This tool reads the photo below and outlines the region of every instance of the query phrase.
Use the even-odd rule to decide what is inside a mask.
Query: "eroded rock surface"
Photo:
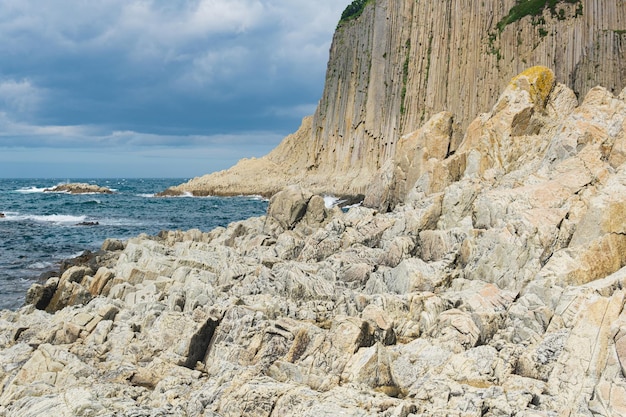
[[[625,161],[626,91],[617,96],[601,87],[592,89],[579,104],[572,90],[556,82],[550,69],[539,67],[523,72],[510,83],[491,112],[474,119],[455,153],[446,152],[437,140],[447,137],[448,115],[438,115],[421,130],[406,137],[403,149],[373,189],[387,191],[378,208],[326,209],[321,198],[298,186],[280,192],[272,198],[267,216],[249,219],[210,231],[162,232],[158,237],[141,236],[125,242],[109,241],[102,247],[115,252],[116,264],[74,266],[31,291],[34,305],[0,313],[0,414],[8,416],[339,416],[614,416],[626,414],[626,239],[626,167]]]

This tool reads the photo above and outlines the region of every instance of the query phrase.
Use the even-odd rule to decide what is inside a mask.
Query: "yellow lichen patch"
[[[491,382],[484,380],[460,380],[462,381],[457,381],[461,384],[470,386],[475,388],[484,389],[493,387],[495,384]]]
[[[528,91],[533,102],[539,104],[544,105],[555,84],[555,76],[552,70],[543,66],[534,66],[524,71],[512,79],[510,83],[512,87]]]
[[[622,234],[611,233],[605,235],[589,244],[587,249],[577,254],[578,265],[569,272],[565,280],[567,285],[582,285],[607,276],[626,266],[626,236]]]
[[[626,234],[626,201],[619,201],[615,202],[611,202],[608,206],[605,213],[604,220],[602,225],[602,229],[608,233]]]

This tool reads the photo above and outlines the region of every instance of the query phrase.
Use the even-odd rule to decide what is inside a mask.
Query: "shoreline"
[[[0,244],[3,250],[0,259],[0,281],[4,285],[0,305],[13,310],[22,306],[29,285],[37,280],[43,272],[56,269],[61,261],[72,257],[86,249],[96,252],[107,237],[126,239],[137,236],[141,233],[156,234],[163,230],[185,230],[195,227],[205,230],[210,230],[217,226],[226,226],[229,222],[266,213],[267,201],[258,197],[213,198],[207,199],[157,199],[147,196],[175,183],[179,179],[159,180],[87,180],[119,190],[115,195],[70,195],[63,193],[43,193],[43,189],[58,183],[55,179],[24,180],[6,179],[0,183],[0,208],[5,214],[5,218],[0,219],[0,234],[6,237]]]

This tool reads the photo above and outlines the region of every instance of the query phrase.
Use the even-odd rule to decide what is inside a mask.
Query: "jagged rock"
[[[347,383],[355,383],[364,384],[370,387],[386,393],[391,396],[397,396],[399,393],[399,389],[394,382],[390,367],[391,358],[385,347],[378,343],[373,346],[361,349],[353,356],[344,369],[342,376],[342,382]]]
[[[410,258],[401,262],[397,267],[385,272],[383,278],[389,291],[395,292],[399,294],[420,291],[418,292],[433,291],[447,286],[450,277],[443,273],[437,265],[427,263],[418,258]]]
[[[46,311],[53,312],[61,309],[67,306],[87,303],[92,297],[88,290],[76,282],[64,281],[60,281],[58,286],[56,289],[52,298],[46,307]]]
[[[304,216],[307,210],[307,207],[312,197],[311,193],[297,186],[291,186],[273,196],[269,203],[268,212],[268,216],[276,220],[286,230],[292,229]]]
[[[125,246],[123,242],[119,240],[115,239],[111,239],[109,238],[104,241],[101,247],[102,252],[103,251],[118,251],[123,250]]]
[[[106,250],[69,264],[59,277],[30,290],[30,304],[15,312],[0,312],[0,415],[142,415],[148,411],[156,415],[388,416],[435,415],[491,416],[608,415],[624,414],[626,269],[623,253],[626,169],[615,149],[623,138],[626,92],[617,98],[602,88],[591,89],[580,106],[572,103],[573,91],[553,82],[550,70],[536,67],[514,79],[492,111],[476,118],[457,150],[428,159],[429,169],[420,171],[428,136],[413,142],[417,160],[400,162],[407,172],[422,173],[390,211],[357,206],[345,211],[324,208],[323,199],[296,186],[274,196],[267,216],[241,221],[210,231],[164,232],[106,244]]]
[[[46,281],[44,285],[36,284],[32,285],[27,292],[25,299],[25,303],[34,305],[37,309],[44,310],[48,305],[53,297],[56,290],[57,290],[60,279],[57,277],[51,277]]]
[[[421,176],[424,182],[428,176],[429,187],[424,187],[429,191],[439,188],[434,184],[437,180],[437,162],[445,159],[448,154],[452,132],[452,114],[448,112],[443,112],[434,116],[422,127],[418,131],[410,133],[401,137],[396,147],[394,158],[385,163],[367,190],[364,205],[370,207],[375,207],[387,211],[406,199],[407,195]]]

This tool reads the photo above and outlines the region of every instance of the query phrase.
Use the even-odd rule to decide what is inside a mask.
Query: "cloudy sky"
[[[0,177],[191,177],[226,168],[242,157],[265,155],[286,135],[296,130],[302,117],[313,113],[322,92],[329,47],[339,16],[351,0],[54,0],[1,0],[0,12]]]

